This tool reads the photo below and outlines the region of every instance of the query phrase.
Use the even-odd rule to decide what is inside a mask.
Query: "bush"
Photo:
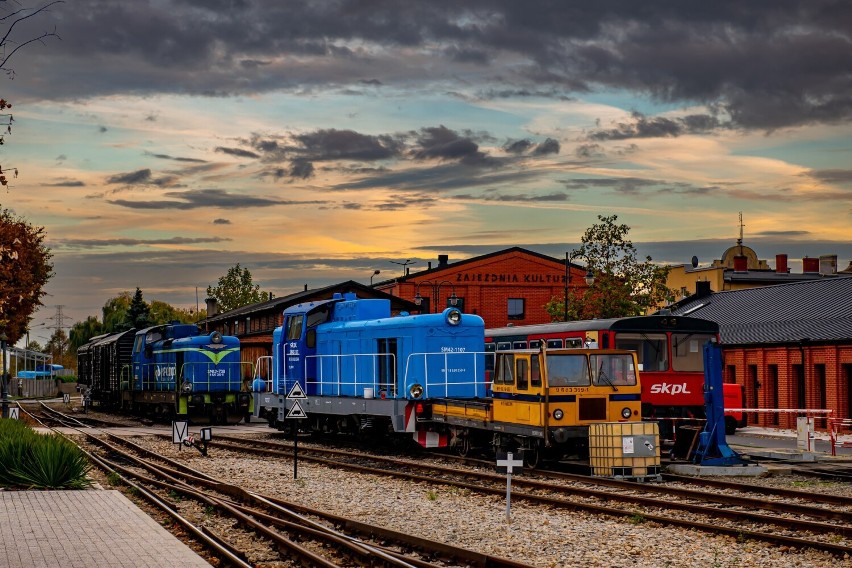
[[[54,489],[82,489],[92,484],[86,476],[91,467],[82,451],[72,443],[58,434],[43,435],[35,432],[20,421],[0,418],[0,486],[11,487]]]

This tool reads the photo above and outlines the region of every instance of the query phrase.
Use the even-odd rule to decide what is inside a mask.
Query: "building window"
[[[513,320],[521,320],[525,318],[525,308],[524,304],[525,300],[522,298],[508,298],[508,319]]]
[[[454,306],[450,303],[450,299],[451,298],[447,297],[446,302],[446,307],[455,307],[460,311],[464,313],[465,311],[464,306],[465,302],[463,297],[456,297],[456,305]]]

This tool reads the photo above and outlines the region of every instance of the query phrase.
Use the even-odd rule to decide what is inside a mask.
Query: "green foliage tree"
[[[253,284],[251,273],[248,268],[241,268],[238,262],[234,267],[230,268],[225,276],[219,278],[217,287],[208,286],[207,291],[208,296],[216,299],[220,310],[224,312],[255,303],[269,300],[272,295],[268,292],[261,292],[258,285]]]
[[[53,267],[50,261],[52,254],[44,244],[45,235],[43,227],[35,227],[4,208],[0,216],[0,327],[6,334],[12,345],[25,335],[33,313],[42,304],[41,300],[46,294],[44,287],[53,274]]]
[[[126,314],[124,323],[125,329],[142,329],[151,325],[151,310],[149,305],[144,301],[141,289],[137,287]]]
[[[110,333],[126,329],[124,325],[127,318],[127,314],[132,299],[129,292],[126,291],[121,293],[117,296],[108,300],[102,308],[103,333]]]
[[[42,352],[52,355],[54,364],[59,364],[66,368],[76,368],[76,350],[71,350],[69,340],[64,330],[56,329],[47,342]]]
[[[70,349],[75,352],[92,338],[104,333],[104,325],[94,316],[89,316],[85,321],[75,323],[71,328],[69,334],[69,339]]]
[[[153,300],[150,306],[150,317],[153,324],[162,324],[177,321],[181,323],[193,323],[206,317],[206,311],[202,310],[198,314],[193,311],[175,307],[165,302]]]
[[[580,292],[570,289],[568,295],[568,320],[625,317],[645,314],[649,309],[674,299],[674,292],[666,287],[669,268],[655,264],[650,256],[640,261],[631,241],[626,238],[630,228],[624,224],[617,224],[617,214],[607,217],[598,215],[599,223],[587,229],[581,241],[581,246],[572,252],[570,256],[585,259],[589,270],[595,275],[594,285]],[[554,322],[563,319],[565,312],[564,297],[554,297],[544,306]]]

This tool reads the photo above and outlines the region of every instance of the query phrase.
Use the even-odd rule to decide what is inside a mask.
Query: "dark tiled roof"
[[[852,341],[852,277],[840,276],[811,281],[760,287],[743,290],[717,292],[703,297],[693,296],[679,302],[671,309],[674,315],[685,315],[719,322],[723,344],[778,343],[796,343],[804,339],[811,341]]]

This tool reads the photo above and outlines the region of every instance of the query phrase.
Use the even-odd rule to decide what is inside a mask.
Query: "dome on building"
[[[715,267],[735,268],[735,257],[745,257],[747,262],[747,270],[768,270],[769,266],[767,260],[760,260],[753,249],[745,245],[739,243],[727,249],[726,249],[722,256],[721,260],[714,260],[713,265]]]

